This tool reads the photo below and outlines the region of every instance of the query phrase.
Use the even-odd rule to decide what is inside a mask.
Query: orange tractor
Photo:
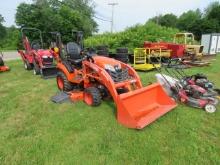
[[[176,107],[176,102],[169,97],[158,83],[152,84],[144,88],[138,75],[132,67],[126,64],[111,58],[91,54],[82,50],[79,45],[73,42],[66,43],[66,58],[58,59],[57,67],[58,71],[57,78],[57,83],[59,90],[65,92],[72,101],[77,101],[81,100],[91,106],[97,106],[101,104],[103,98],[112,98],[116,104],[117,110],[117,118],[118,122],[125,126],[130,128],[141,129],[154,121]],[[59,53],[64,52],[59,49]]]
[[[10,71],[8,70],[10,70],[9,67],[4,64],[3,58],[3,54],[0,50],[0,72]]]

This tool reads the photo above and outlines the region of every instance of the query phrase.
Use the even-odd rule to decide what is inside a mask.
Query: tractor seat
[[[66,46],[67,56],[68,58],[67,59],[71,64],[77,66],[81,66],[82,64],[81,48],[77,44],[73,42],[69,42],[69,44],[68,42]]]

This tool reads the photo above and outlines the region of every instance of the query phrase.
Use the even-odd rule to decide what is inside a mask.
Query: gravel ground
[[[3,52],[3,59],[6,61],[15,60],[16,59],[20,59],[21,58],[18,53],[17,51],[11,51],[7,52]]]

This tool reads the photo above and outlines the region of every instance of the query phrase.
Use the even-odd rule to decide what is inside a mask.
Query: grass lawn
[[[115,106],[113,102],[103,102],[101,106],[96,108],[89,107],[82,102],[72,103],[66,103],[59,105],[52,103],[49,98],[58,91],[55,80],[56,79],[44,80],[23,69],[22,61],[17,60],[6,63],[12,68],[11,72],[0,74],[0,164],[19,164],[23,165],[42,164],[113,164],[111,165],[145,164],[220,164],[220,106],[215,114],[208,114],[200,109],[196,109],[181,105],[152,124],[139,131],[126,128],[117,123],[115,116]],[[200,72],[204,73],[220,87],[220,55],[210,67],[196,68],[186,71],[194,73]],[[144,84],[155,81],[154,76],[155,72],[142,72],[140,75]]]

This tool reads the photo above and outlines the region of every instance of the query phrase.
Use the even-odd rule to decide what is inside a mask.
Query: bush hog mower
[[[3,54],[0,50],[0,72],[5,72],[10,70],[9,67],[4,64],[3,58]]]
[[[40,73],[43,78],[48,78],[55,77],[57,73],[56,66],[54,63],[55,60],[54,60],[52,52],[49,50],[47,50],[43,49],[43,45],[42,34],[40,30],[39,29],[31,28],[22,28],[21,30],[23,45],[25,49],[25,51],[19,50],[18,51],[22,58],[24,63],[24,68],[27,70],[33,70],[34,75],[39,75]],[[33,37],[31,38],[36,38],[31,41],[30,42],[26,34],[27,33]],[[36,35],[37,36],[37,40],[36,37]]]
[[[208,81],[204,81],[204,76],[200,75],[188,76],[183,76],[182,78],[182,73],[176,69],[172,69],[174,68],[168,69],[166,66],[165,69],[168,74],[166,75],[162,73],[160,69],[158,69],[159,74],[155,74],[158,81],[164,88],[170,96],[181,102],[186,104],[192,107],[200,108],[204,108],[206,112],[211,113],[215,112],[216,110],[216,105],[218,104],[217,93],[211,90],[201,87],[209,84],[211,84],[206,82]],[[168,75],[171,75],[174,77],[168,76]]]
[[[202,61],[203,53],[203,46],[201,45],[197,45],[195,44],[194,35],[191,33],[176,33],[174,37],[173,43],[163,42],[154,43],[148,42],[144,42],[144,48],[149,49],[151,49],[154,53],[158,54],[163,57],[169,57],[173,59],[174,58],[179,58],[183,59],[183,64],[193,66],[206,66],[210,64],[210,63],[206,61]],[[162,62],[164,62],[163,59]]]
[[[169,97],[158,83],[145,87],[143,87],[139,77],[133,68],[126,64],[111,58],[96,55],[92,55],[81,50],[79,45],[73,42],[71,42],[66,44],[66,59],[60,59],[57,65],[58,70],[57,81],[58,88],[67,94],[72,101],[82,100],[87,104],[91,106],[97,106],[101,104],[103,98],[110,97],[114,100],[117,108],[117,116],[118,122],[125,126],[130,128],[141,129],[143,128],[168,112],[177,106],[174,100]],[[54,99],[61,101],[59,95],[51,99],[56,102]],[[66,97],[64,96],[62,92],[61,97]]]

